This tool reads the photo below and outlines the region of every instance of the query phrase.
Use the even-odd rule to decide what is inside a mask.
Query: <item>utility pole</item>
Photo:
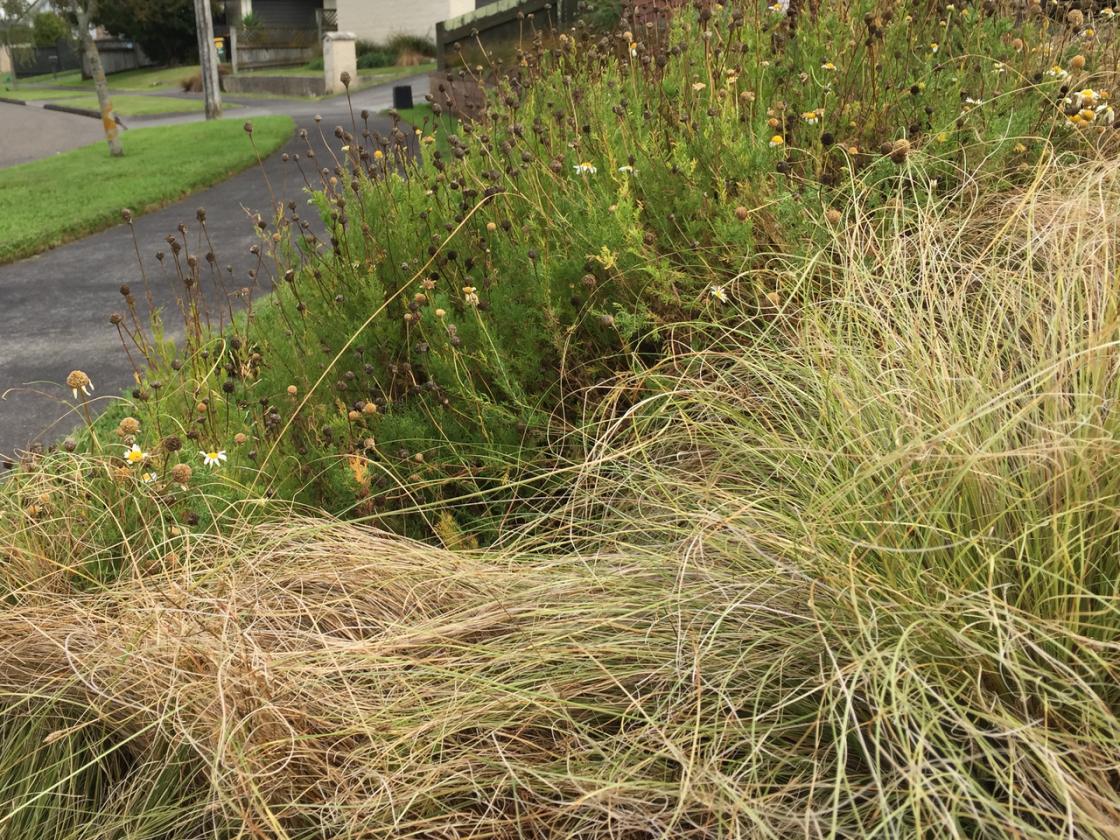
[[[96,14],[96,0],[77,1],[73,6],[77,21],[78,33],[89,68],[94,81],[103,125],[111,156],[116,157],[123,156],[123,148],[120,141],[118,128],[109,93],[103,66],[90,29],[91,18]]]
[[[194,0],[200,69],[205,101],[206,120],[221,118],[220,84],[216,51],[214,40],[210,0]]]

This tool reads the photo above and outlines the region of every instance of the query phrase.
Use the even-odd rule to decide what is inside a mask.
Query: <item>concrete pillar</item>
[[[357,80],[356,35],[351,32],[329,32],[323,38],[323,49],[325,87],[327,93],[340,93],[345,89],[340,79],[343,72],[349,73],[353,85]]]

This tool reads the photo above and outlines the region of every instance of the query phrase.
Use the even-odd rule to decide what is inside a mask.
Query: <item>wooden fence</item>
[[[12,56],[17,76],[31,76],[52,73],[59,73],[79,69],[82,64],[76,46],[64,41],[60,41],[53,46],[47,47],[35,47],[28,45],[13,45]]]
[[[135,42],[129,40],[114,38],[96,40],[96,44],[104,70],[107,75],[155,65]],[[84,78],[91,78],[91,74],[83,55],[82,60],[82,72]]]

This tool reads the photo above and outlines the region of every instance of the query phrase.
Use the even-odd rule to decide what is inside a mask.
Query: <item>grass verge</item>
[[[156,96],[120,95],[111,96],[114,110],[120,117],[131,117],[178,113],[194,113],[203,111],[204,104],[201,98],[189,99]],[[99,104],[95,94],[68,97],[61,103],[67,106],[99,110]],[[231,110],[240,107],[232,103],[223,103],[223,110]]]
[[[125,156],[113,160],[101,142],[44,160],[0,170],[0,189],[7,199],[0,208],[0,263],[22,258],[117,223],[121,208],[127,207],[138,213],[158,207],[219,181],[256,162],[256,156],[244,133],[241,121],[221,121],[131,130],[122,134]],[[255,121],[254,138],[262,155],[276,151],[292,134],[293,122],[289,117],[267,117]]]
[[[198,73],[198,65],[187,65],[183,66],[159,68],[145,68],[120,72],[106,77],[111,91],[148,91],[178,87],[181,80],[192,76]],[[93,90],[94,86],[92,79],[82,79],[80,72],[76,70],[58,74],[48,74],[18,79],[17,88],[22,90],[27,86],[44,85],[72,87]]]
[[[121,117],[147,116],[161,114],[201,112],[203,108],[202,99],[186,99],[169,97],[113,94],[111,98],[114,111]],[[100,105],[95,94],[88,94],[78,89],[72,90],[22,88],[5,94],[10,98],[28,101],[43,101],[54,102],[73,108],[82,108],[99,112]],[[223,110],[229,110],[241,107],[233,103],[223,103]]]
[[[58,88],[43,88],[21,87],[14,90],[5,90],[0,93],[4,98],[26,101],[59,100],[58,101],[71,99],[82,95],[80,91],[74,90],[66,90]]]

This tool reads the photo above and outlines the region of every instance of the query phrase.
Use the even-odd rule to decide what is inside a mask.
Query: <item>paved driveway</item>
[[[0,102],[0,168],[26,162],[55,154],[102,140],[104,136],[100,121],[93,118],[46,110],[39,107],[18,105]],[[18,96],[18,92],[7,92],[8,96]]]
[[[106,401],[133,384],[133,371],[108,316],[123,309],[119,288],[125,282],[135,290],[138,301],[143,301],[143,285],[128,227],[124,224],[23,261],[0,266],[0,423],[0,454],[9,457],[34,441],[50,442],[63,436],[78,420],[68,408],[69,392],[62,384],[71,369],[82,368],[97,386],[95,396]],[[262,172],[256,166],[216,186],[134,220],[141,251],[158,303],[166,309],[165,321],[174,329],[180,285],[154,258],[156,250],[166,250],[165,236],[175,234],[178,223],[187,224],[190,249],[204,255],[195,210],[206,208],[208,229],[220,266],[234,269],[226,283],[231,289],[251,283],[246,275],[256,261],[248,252],[256,240],[249,215],[256,210],[267,217],[272,203]],[[327,159],[314,126],[313,114],[322,113],[323,132],[331,142],[334,125],[351,125],[345,99],[317,102],[259,102],[233,114],[236,118],[263,113],[292,113],[298,125],[308,128],[320,160]],[[293,163],[283,163],[280,151],[265,161],[265,169],[279,200],[296,200],[306,209],[303,178]],[[375,114],[391,105],[391,88],[373,88],[354,95],[355,114],[364,108]],[[387,134],[391,124],[383,117],[370,117],[370,128]],[[304,151],[307,145],[295,136],[282,151]],[[211,301],[221,297],[216,282],[209,283]],[[422,99],[423,84],[415,80],[416,99]]]

